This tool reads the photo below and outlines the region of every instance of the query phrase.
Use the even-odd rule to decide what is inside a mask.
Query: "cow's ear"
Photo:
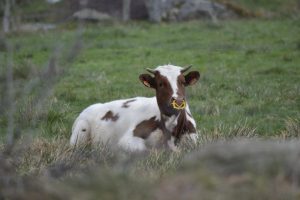
[[[141,74],[139,77],[140,81],[147,87],[156,89],[154,88],[156,88],[155,79],[155,78],[148,74]]]
[[[185,77],[185,86],[193,85],[198,81],[200,77],[200,73],[197,71],[193,71],[189,72],[187,75],[183,76]]]

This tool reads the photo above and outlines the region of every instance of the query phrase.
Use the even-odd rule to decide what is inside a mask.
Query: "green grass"
[[[133,23],[125,25],[117,24],[111,25],[87,26],[83,34],[83,49],[74,62],[70,64],[66,60],[69,49],[72,48],[72,41],[75,37],[74,30],[67,30],[63,29],[47,33],[25,34],[13,36],[9,39],[18,49],[14,52],[15,75],[21,85],[25,82],[29,67],[41,68],[46,65],[49,58],[56,46],[61,45],[58,67],[66,71],[62,78],[55,84],[53,94],[48,101],[48,111],[44,113],[38,125],[46,135],[62,135],[66,137],[70,137],[70,127],[77,114],[84,108],[93,103],[137,96],[154,96],[154,91],[144,88],[138,79],[138,75],[145,72],[144,68],[170,63],[182,66],[192,64],[194,69],[200,71],[201,75],[200,81],[197,85],[187,89],[189,101],[193,114],[197,122],[199,131],[210,132],[220,126],[224,127],[225,135],[233,125],[245,124],[255,130],[259,136],[274,136],[280,134],[285,127],[285,122],[288,118],[299,119],[300,101],[300,51],[299,22],[294,20],[259,21],[255,20],[247,21],[225,21],[217,27],[206,22],[190,22],[182,24],[171,24],[153,25],[145,23]],[[5,127],[2,122],[1,129]]]
[[[178,192],[188,196],[191,187],[192,196],[199,196],[199,191],[210,199],[216,199],[218,195],[227,194],[226,199],[239,199],[244,196],[255,199],[262,197],[274,199],[273,188],[281,188],[278,199],[299,197],[299,186],[293,191],[295,184],[299,183],[299,172],[293,170],[295,159],[284,156],[276,158],[281,155],[297,155],[298,149],[294,152],[289,142],[277,150],[276,141],[269,146],[274,150],[273,159],[269,160],[269,150],[264,148],[268,143],[259,145],[258,152],[251,153],[255,149],[250,142],[246,149],[233,150],[225,155],[221,154],[236,146],[241,136],[270,138],[299,139],[300,133],[300,22],[292,19],[248,20],[224,21],[217,25],[199,21],[158,25],[146,23],[110,24],[86,25],[82,36],[82,45],[72,63],[69,58],[77,35],[76,30],[64,27],[50,32],[26,33],[17,33],[8,37],[7,41],[13,45],[14,81],[16,89],[16,107],[15,120],[22,137],[11,153],[0,153],[0,194],[9,197],[10,193],[1,193],[17,187],[14,183],[22,183],[26,189],[14,192],[12,197],[36,195],[35,190],[42,198],[52,192],[50,186],[54,186],[57,195],[63,199],[65,194],[74,197],[79,189],[92,199],[103,196],[114,199],[166,198],[172,188],[179,188]],[[200,71],[201,77],[198,84],[187,89],[189,103],[201,136],[198,146],[184,147],[180,154],[162,151],[152,151],[148,154],[135,157],[115,154],[105,147],[93,150],[88,147],[76,150],[72,149],[68,146],[72,123],[76,117],[84,108],[93,103],[137,96],[153,96],[155,92],[144,87],[138,79],[139,73],[145,73],[145,68],[169,63],[182,66],[192,64],[194,69]],[[41,76],[54,51],[58,54],[56,62],[59,76],[55,79]],[[7,53],[3,48],[0,55],[1,101],[5,103],[5,78]],[[210,147],[212,141],[234,139],[233,144],[214,151],[214,146]],[[219,169],[232,169],[231,163],[237,163],[234,157],[243,158],[242,165],[237,165],[237,172],[230,176]],[[0,115],[0,136],[5,137],[7,120],[5,116],[6,108],[4,114]],[[257,173],[255,166],[262,166],[262,170],[270,171],[270,175]],[[186,160],[190,155],[196,163],[190,166]],[[10,185],[3,185],[3,177],[8,177]],[[24,92],[24,87],[32,86],[28,95]],[[34,137],[31,143],[25,142],[28,135]],[[267,161],[261,165],[249,165],[258,162]],[[211,161],[217,156],[221,161]],[[247,151],[252,155],[249,162]],[[170,198],[177,194],[171,191]],[[238,184],[241,190],[234,190]],[[4,145],[0,145],[0,150],[4,149]],[[275,165],[283,159],[282,164]],[[9,188],[1,190],[1,186]],[[291,178],[290,173],[296,176]]]
[[[146,90],[138,80],[138,75],[144,72],[144,68],[170,63],[183,66],[193,64],[194,68],[201,72],[201,82],[196,86],[188,89],[188,93],[192,110],[197,122],[199,129],[212,129],[221,123],[232,126],[239,122],[247,122],[250,126],[256,129],[259,135],[276,135],[282,130],[285,118],[299,118],[300,103],[300,86],[299,81],[300,71],[299,67],[300,59],[299,47],[300,39],[298,34],[300,29],[298,21],[277,21],[273,22],[267,21],[260,22],[254,21],[247,22],[243,21],[226,22],[220,27],[211,27],[204,23],[194,22],[186,24],[162,25],[163,26],[134,24],[126,26],[121,26],[89,28],[84,33],[85,48],[83,52],[72,66],[69,72],[55,87],[54,95],[60,103],[69,104],[70,111],[80,112],[84,107],[92,103],[109,101],[115,99],[142,95],[150,96],[154,94],[152,90]]]

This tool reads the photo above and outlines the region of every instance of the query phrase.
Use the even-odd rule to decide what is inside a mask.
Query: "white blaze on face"
[[[178,77],[181,73],[181,71],[183,68],[177,66],[171,65],[163,65],[165,66],[160,66],[155,69],[155,70],[160,72],[161,75],[166,77],[168,80],[170,84],[173,91],[172,97],[176,99],[178,96],[177,91],[178,93],[177,79]]]

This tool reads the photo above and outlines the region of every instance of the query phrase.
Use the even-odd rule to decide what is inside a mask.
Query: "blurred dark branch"
[[[8,122],[7,123],[7,141],[6,141],[8,146],[12,146],[14,142],[14,128],[15,120],[14,122],[15,104],[15,95],[13,77],[13,49],[12,45],[8,42],[6,42],[7,53],[6,68],[7,68],[6,73],[7,97],[8,108],[7,117]]]
[[[67,58],[67,61],[70,63],[72,63],[82,49],[83,45],[82,37],[84,28],[84,20],[80,19],[78,19],[77,29],[76,33],[76,37],[73,45],[71,49]],[[87,0],[80,0],[80,5],[82,9],[86,7],[87,5]]]
[[[13,10],[14,10],[16,6],[15,7],[16,3],[15,0],[5,0],[5,4],[3,1],[4,4],[3,11],[2,28],[4,33],[9,33],[13,27],[12,26],[15,19],[13,19]]]
[[[3,29],[4,33],[8,33],[10,30],[10,23],[11,7],[11,2],[10,0],[6,0],[5,3],[4,9],[3,24]]]
[[[1,117],[5,117],[7,122],[6,145],[6,153],[9,153],[15,144],[15,136],[19,136],[24,126],[31,129],[31,126],[36,126],[39,121],[38,118],[40,114],[36,114],[28,118],[27,114],[33,110],[37,113],[45,112],[48,98],[52,95],[54,85],[76,58],[83,46],[82,37],[84,26],[82,21],[78,21],[78,27],[73,44],[66,58],[61,58],[63,48],[60,41],[55,45],[52,53],[49,57],[48,62],[41,72],[31,72],[31,75],[27,79],[22,88],[17,91],[14,87],[14,77],[13,54],[14,44],[7,38],[3,34],[3,39],[6,51],[5,56],[6,59],[5,82],[6,87],[4,89],[5,105],[1,105],[1,108],[5,114]],[[59,67],[60,61],[64,60],[68,62],[63,64],[67,67],[63,69]],[[20,109],[24,110],[23,119],[20,114],[15,112]],[[27,107],[24,103],[28,102],[29,98],[33,98],[30,100],[31,106]],[[36,70],[32,67],[31,71]],[[37,93],[33,92],[37,90]]]
[[[78,22],[77,32],[76,33],[76,37],[73,45],[71,49],[70,50],[69,54],[67,58],[67,61],[70,63],[72,63],[76,57],[77,57],[83,46],[82,36],[83,30],[84,24],[83,26],[83,22],[84,21],[80,20]]]
[[[83,21],[78,21],[78,29],[75,36],[72,47],[65,58],[61,57],[63,47],[60,40],[55,44],[46,66],[39,70],[33,66],[29,76],[24,80],[18,80],[18,76],[13,76],[16,72],[17,66],[14,66],[14,54],[16,45],[13,41],[6,37],[6,34],[1,35],[1,40],[4,52],[3,57],[5,59],[3,73],[0,77],[3,83],[3,94],[5,101],[1,106],[0,110],[3,114],[0,113],[0,117],[6,118],[6,141],[4,141],[4,148],[0,150],[0,199],[5,199],[10,196],[17,197],[23,197],[28,190],[37,191],[43,191],[47,193],[44,197],[49,195],[40,182],[35,179],[31,180],[26,176],[22,176],[17,172],[20,168],[20,162],[25,159],[26,153],[31,146],[31,140],[26,140],[27,137],[23,138],[21,142],[17,142],[16,136],[20,136],[24,129],[33,133],[32,125],[36,125],[39,121],[38,116],[34,115],[31,121],[27,115],[27,110],[32,109],[37,112],[45,112],[48,100],[52,94],[55,84],[76,58],[83,46],[82,38],[83,30]],[[68,169],[69,165],[61,164],[57,161],[56,167],[50,166],[48,171],[57,176]],[[3,20],[3,27],[5,23],[7,32],[10,31],[10,9],[6,14],[7,18]],[[24,119],[20,117],[19,109],[25,109]],[[23,102],[28,102],[32,97],[32,107],[28,106]],[[17,87],[18,82],[23,83],[22,89]],[[64,63],[64,69],[60,68],[60,62]],[[11,1],[6,0],[9,9]],[[34,199],[29,196],[26,199]],[[23,199],[21,198],[11,198],[14,199]],[[58,199],[52,198],[49,199]]]

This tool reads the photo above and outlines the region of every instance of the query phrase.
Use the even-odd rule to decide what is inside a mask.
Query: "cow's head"
[[[171,65],[163,65],[165,66],[160,66],[153,70],[151,68],[146,70],[153,75],[147,74],[140,74],[139,78],[143,84],[147,87],[155,89],[156,91],[157,102],[161,112],[166,116],[177,115],[181,109],[185,109],[186,102],[185,93],[185,87],[191,85],[195,84],[199,79],[200,75],[198,71],[192,71],[186,74],[185,73],[191,66],[184,68]]]

